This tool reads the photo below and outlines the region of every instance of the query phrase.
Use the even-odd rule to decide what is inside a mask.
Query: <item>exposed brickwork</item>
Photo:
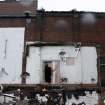
[[[91,26],[89,25],[84,25],[80,23],[80,18],[78,18],[76,19],[71,16],[57,16],[53,17],[49,16],[48,17],[44,17],[45,19],[44,18],[44,23],[43,27],[44,27],[42,32],[43,37],[43,41],[54,42],[73,42],[78,41],[76,42],[91,43],[96,43],[105,44],[105,19],[101,18],[97,18],[97,20],[95,24]],[[63,30],[63,24],[62,26],[60,25],[58,29],[56,26],[56,22],[60,20],[63,20],[67,22],[67,26],[65,28],[65,25]]]
[[[69,41],[73,41],[73,36],[74,38],[73,33],[72,28],[73,30],[72,22],[72,18],[70,17],[45,17],[44,23],[43,36],[43,41],[46,41],[51,42],[49,41],[56,42],[62,42]]]
[[[28,41],[32,41],[39,40],[39,38],[37,30],[37,25],[35,24],[36,20],[34,19],[32,19],[31,23],[26,23],[26,19],[19,18],[17,19],[13,19],[9,18],[7,19],[0,19],[0,28],[5,27],[26,27],[25,32],[26,30],[25,34],[26,32],[25,37],[25,39]]]
[[[40,35],[42,36],[41,41],[50,42],[64,42],[62,43],[69,42],[76,42],[89,43],[93,43],[102,44],[103,48],[105,44],[105,21],[104,17],[102,18],[97,17],[97,20],[95,24],[91,26],[87,25],[85,25],[81,24],[80,18],[75,18],[72,16],[44,16],[43,19],[43,24],[39,25],[37,17],[34,17],[31,21],[31,23],[26,23],[26,19],[24,18],[10,18],[0,19],[0,27],[26,27],[26,40],[29,41],[39,41],[40,39]],[[39,29],[40,27],[38,26],[44,27],[41,30]],[[61,25],[58,25],[59,24]]]
[[[11,1],[5,2],[7,1],[1,2],[0,3],[0,15],[20,15],[24,14],[25,11],[30,11],[32,15],[35,15],[37,8],[37,0],[35,0],[29,5],[27,5],[25,6],[19,3],[20,2],[13,1],[9,2]]]

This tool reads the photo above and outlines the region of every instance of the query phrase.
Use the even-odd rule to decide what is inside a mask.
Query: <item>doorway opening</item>
[[[45,83],[59,83],[60,81],[60,62],[58,61],[45,61],[44,64],[44,77]]]
[[[51,63],[50,62],[46,62],[48,63],[45,63],[44,72],[45,70],[45,82],[50,83],[51,83],[51,79],[52,73]]]

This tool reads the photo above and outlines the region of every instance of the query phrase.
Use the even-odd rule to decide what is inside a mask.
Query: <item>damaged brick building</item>
[[[68,11],[61,11],[59,12],[55,11],[51,11],[37,10],[37,0],[33,1],[30,5],[22,5],[19,1],[13,0],[0,1],[0,38],[1,36],[0,43],[1,48],[0,63],[0,84],[2,84],[5,92],[13,89],[15,90],[19,88],[23,90],[25,94],[36,92],[40,92],[44,89],[53,96],[52,93],[56,94],[61,93],[64,101],[66,96],[65,104],[89,104],[90,101],[90,105],[96,104],[100,101],[99,96],[103,96],[105,83],[105,79],[104,77],[105,73],[104,68],[105,70],[105,37],[104,33],[105,33],[104,23],[105,19],[105,13],[77,11],[76,10]]]

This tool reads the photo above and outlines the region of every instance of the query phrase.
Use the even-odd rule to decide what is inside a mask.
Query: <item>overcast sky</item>
[[[73,9],[75,9],[79,11],[94,11],[101,12],[105,12],[105,0],[38,0],[38,9],[44,8],[46,11],[69,11]]]

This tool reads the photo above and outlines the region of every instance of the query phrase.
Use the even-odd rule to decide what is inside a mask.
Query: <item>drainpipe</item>
[[[24,47],[23,58],[22,71],[21,78],[21,82],[22,84],[26,84],[26,79],[28,75],[26,74],[28,74],[26,70],[27,58],[27,48],[29,50],[28,46],[26,46],[26,40],[27,42],[26,37],[27,31],[29,30],[29,26],[31,23],[32,19],[30,15],[30,12],[28,10],[25,14],[25,18],[26,16],[25,21],[25,29],[24,42]]]

